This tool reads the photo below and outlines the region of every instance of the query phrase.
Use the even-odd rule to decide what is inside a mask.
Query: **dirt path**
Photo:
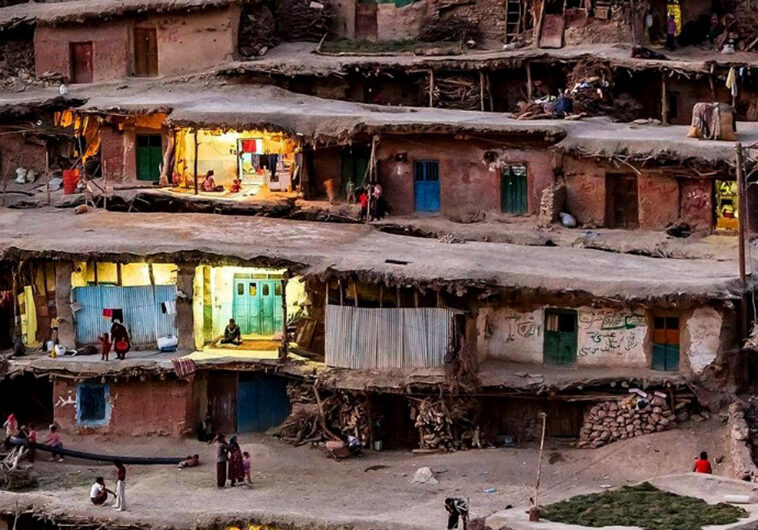
[[[42,461],[35,464],[43,483],[39,491],[22,494],[0,493],[0,508],[6,510],[33,504],[37,510],[75,517],[182,528],[232,520],[288,523],[303,527],[348,525],[358,528],[442,528],[445,522],[444,498],[453,494],[468,497],[475,516],[486,516],[511,504],[518,510],[528,505],[538,452],[533,448],[493,449],[421,456],[402,451],[376,453],[340,462],[325,458],[320,449],[289,447],[265,435],[242,436],[243,448],[253,454],[254,487],[217,490],[214,484],[212,451],[209,446],[190,440],[79,437],[66,440],[71,447],[144,455],[201,454],[202,467],[180,471],[172,467],[129,467],[127,485],[128,512],[119,513],[108,507],[92,507],[86,496],[94,476],[103,475],[112,486],[112,468],[72,460],[61,464]],[[599,490],[601,486],[633,483],[653,477],[690,470],[693,455],[704,449],[716,457],[722,454],[724,427],[717,418],[705,423],[688,423],[677,429],[613,444],[596,450],[578,450],[551,441],[544,464],[541,500],[549,502],[582,493]],[[423,465],[433,468],[440,483],[435,485],[410,483],[415,470]],[[716,465],[716,473],[727,474],[726,465]],[[485,493],[486,488],[496,488],[495,493]]]

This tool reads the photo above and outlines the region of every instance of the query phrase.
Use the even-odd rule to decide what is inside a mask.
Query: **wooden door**
[[[564,365],[576,363],[577,347],[577,314],[575,310],[552,309],[545,310],[545,330],[543,356],[545,364],[551,364]]]
[[[606,179],[606,226],[610,228],[635,229],[639,227],[638,208],[638,198],[637,177],[634,175],[609,175]]]
[[[160,167],[162,163],[163,156],[162,143],[162,135],[137,135],[136,139],[137,147],[136,155],[137,161],[137,179],[145,181],[158,181],[160,177]]]
[[[207,394],[208,400],[208,409],[215,432],[232,433],[236,431],[237,409],[237,393],[238,379],[236,373],[226,372],[215,372],[210,374],[209,373]]]
[[[73,84],[84,83],[91,83],[93,80],[93,49],[92,42],[78,42],[70,44],[70,61],[71,73],[70,77]]]
[[[158,75],[158,61],[156,28],[134,28],[134,74],[138,77],[153,77]]]
[[[527,172],[525,165],[504,166],[501,181],[501,210],[506,213],[515,214],[526,214],[528,209]]]
[[[670,371],[679,371],[680,342],[679,319],[676,317],[654,317],[653,353],[652,366],[653,370]]]
[[[363,2],[359,1],[356,3],[355,20],[355,37],[359,40],[376,40],[378,32],[377,13],[377,2]]]

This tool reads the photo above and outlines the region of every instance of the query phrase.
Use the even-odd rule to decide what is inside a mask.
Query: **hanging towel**
[[[731,67],[728,73],[726,80],[726,86],[730,91],[732,96],[736,97],[738,92],[737,81],[737,77],[736,72],[734,67]]]
[[[163,314],[169,314],[171,315],[176,313],[176,304],[175,300],[170,300],[161,303],[161,310]]]

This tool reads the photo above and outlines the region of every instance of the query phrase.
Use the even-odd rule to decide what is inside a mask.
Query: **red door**
[[[70,44],[71,83],[91,83],[93,79],[92,42],[79,42]]]
[[[377,3],[373,2],[359,2],[356,3],[355,20],[355,33],[356,39],[376,40],[378,31],[377,12]]]

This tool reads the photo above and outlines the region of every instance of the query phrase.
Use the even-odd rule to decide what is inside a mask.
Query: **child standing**
[[[251,476],[251,465],[250,454],[246,450],[243,454],[243,463],[244,479],[245,483],[250,484],[252,483]]]
[[[48,436],[46,440],[45,439],[45,444],[51,446],[54,450],[51,455],[51,461],[58,457],[58,461],[61,462],[64,460],[62,452],[55,451],[63,448],[62,440],[56,424],[51,424],[49,427]]]
[[[126,511],[125,488],[125,483],[126,471],[124,465],[119,461],[114,461],[114,465],[116,469],[116,476],[117,478],[115,495],[116,499],[113,506],[118,511]]]
[[[101,347],[101,360],[108,361],[109,359],[109,355],[112,345],[108,333],[103,333],[99,340]]]

